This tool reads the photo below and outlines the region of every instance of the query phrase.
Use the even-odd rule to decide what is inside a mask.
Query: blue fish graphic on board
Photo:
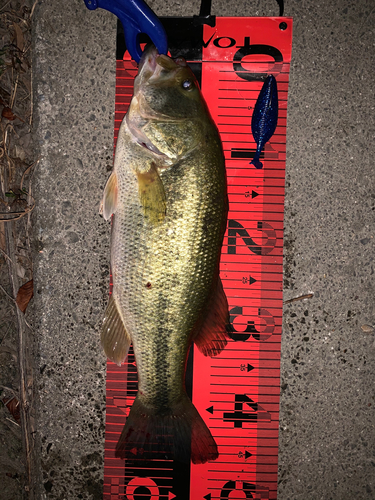
[[[250,163],[254,165],[256,169],[260,169],[264,166],[259,160],[261,152],[263,149],[267,141],[271,138],[275,131],[278,119],[278,96],[276,79],[273,75],[269,75],[266,79],[259,94],[254,110],[251,124],[252,134],[257,145],[256,152],[253,159]]]

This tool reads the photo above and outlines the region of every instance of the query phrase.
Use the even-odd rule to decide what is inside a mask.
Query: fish
[[[132,342],[138,374],[138,391],[116,447],[116,457],[148,460],[154,456],[167,457],[180,462],[204,463],[218,457],[217,445],[210,431],[186,393],[185,374],[188,353],[193,342],[205,356],[218,356],[227,345],[228,305],[219,274],[219,263],[228,210],[227,187],[224,156],[219,133],[200,91],[198,82],[183,58],[174,59],[159,53],[151,46],[142,54],[130,106],[120,126],[113,170],[104,190],[102,213],[106,220],[112,218],[111,251],[111,264],[113,287],[101,330],[101,342],[108,358],[119,365],[124,362]]]
[[[257,145],[256,151],[252,161],[249,163],[254,165],[258,169],[264,168],[259,159],[262,151],[265,145],[270,139],[274,133],[277,126],[278,116],[278,95],[276,79],[273,75],[269,75],[266,79],[259,93],[252,117],[251,127],[253,138]]]

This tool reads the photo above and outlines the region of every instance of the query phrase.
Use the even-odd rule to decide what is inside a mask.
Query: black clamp
[[[193,16],[193,23],[195,26],[208,25],[215,28],[216,20],[216,16],[211,15],[211,8],[212,0],[201,0],[200,12],[198,16],[196,15]],[[284,13],[284,0],[276,0],[279,6],[279,16],[282,17]]]

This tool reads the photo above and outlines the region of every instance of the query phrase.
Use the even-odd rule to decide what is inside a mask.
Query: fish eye
[[[193,85],[193,82],[189,79],[187,79],[182,82],[182,87],[184,90],[188,90],[192,89]]]

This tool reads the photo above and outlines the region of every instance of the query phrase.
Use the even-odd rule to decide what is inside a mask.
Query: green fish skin
[[[193,341],[205,356],[217,356],[227,344],[228,305],[219,276],[219,262],[227,215],[227,193],[224,157],[219,134],[200,92],[197,81],[183,59],[173,60],[150,47],[143,53],[135,83],[132,102],[120,128],[113,172],[105,188],[102,209],[103,216],[108,220],[114,213],[111,246],[111,263],[113,279],[113,292],[106,311],[101,334],[101,340],[107,357],[119,365],[125,361],[130,343],[133,345],[138,373],[139,389],[116,448],[116,457],[131,458],[166,457],[185,462],[202,463],[218,458],[217,446],[208,428],[187,395],[185,388],[185,367],[190,346]]]

